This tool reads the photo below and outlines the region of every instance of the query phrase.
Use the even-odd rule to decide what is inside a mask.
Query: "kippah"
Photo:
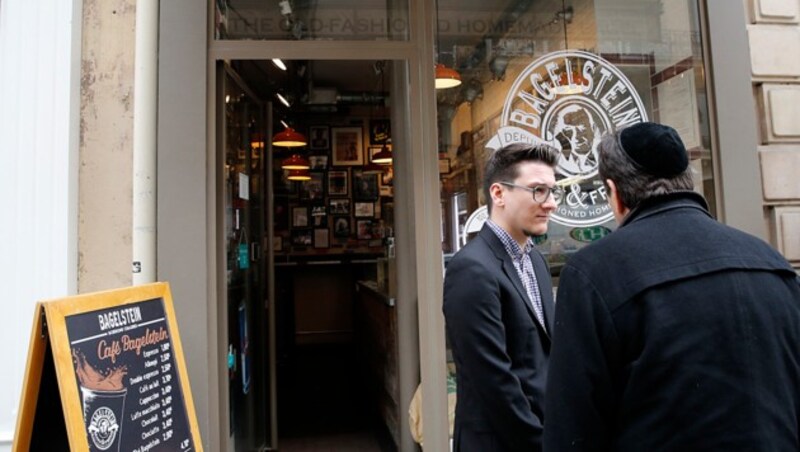
[[[688,166],[688,156],[683,142],[675,129],[665,125],[649,122],[642,122],[627,127],[618,134],[620,147],[635,165],[642,171],[658,177],[674,177],[685,171]]]

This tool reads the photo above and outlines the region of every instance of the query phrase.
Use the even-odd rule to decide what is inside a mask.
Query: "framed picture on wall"
[[[345,238],[349,237],[351,231],[350,228],[350,216],[337,216],[333,218],[333,236],[339,238]]]
[[[391,134],[390,119],[374,119],[369,121],[369,138],[370,144],[383,144],[390,138]]]
[[[330,148],[329,134],[329,126],[310,126],[309,129],[309,149],[316,150],[322,150]]]
[[[345,166],[362,165],[364,160],[363,157],[363,145],[362,128],[358,127],[341,127],[332,129],[332,164],[335,166]]]
[[[383,173],[378,175],[379,181],[379,190],[380,196],[387,197],[393,197],[393,165],[387,165]]]
[[[348,170],[332,170],[328,172],[328,194],[331,196],[346,196],[348,193]]]
[[[362,240],[368,240],[379,237],[375,230],[377,224],[372,220],[356,220],[356,227],[357,239]]]
[[[322,170],[327,169],[328,163],[328,155],[311,155],[308,157],[309,161],[311,170]]]
[[[328,227],[327,214],[327,208],[323,205],[315,205],[311,207],[312,226],[317,227]]]
[[[291,236],[292,245],[297,246],[311,246],[313,242],[312,229],[299,229],[292,231]]]
[[[370,218],[374,217],[375,213],[375,203],[371,202],[354,202],[354,217]]]
[[[300,198],[306,200],[318,201],[323,199],[324,195],[325,177],[325,173],[320,171],[309,171],[310,180],[303,182],[300,189]]]
[[[329,248],[329,230],[326,228],[322,229],[314,229],[314,248]]]
[[[362,170],[356,168],[353,172],[353,198],[356,200],[377,200],[379,196],[378,183],[378,174],[364,174]]]
[[[308,218],[308,207],[302,206],[293,206],[292,209],[292,228],[303,228],[308,227],[309,223]]]
[[[329,198],[329,211],[331,215],[350,215],[350,198]]]

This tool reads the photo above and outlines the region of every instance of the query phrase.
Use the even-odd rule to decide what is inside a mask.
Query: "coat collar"
[[[679,191],[661,195],[653,196],[646,199],[640,203],[627,214],[619,226],[621,228],[643,219],[663,212],[680,208],[692,208],[704,212],[707,216],[712,217],[708,211],[708,206],[704,198],[699,194],[693,191]]]

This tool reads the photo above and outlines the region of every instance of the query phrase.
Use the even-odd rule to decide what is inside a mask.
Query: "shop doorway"
[[[228,335],[228,395],[230,450],[398,450],[405,407],[400,401],[400,363],[397,294],[393,155],[403,120],[391,90],[398,63],[382,60],[236,60],[220,64],[218,99],[220,149],[224,191],[222,202],[227,260],[225,313]]]

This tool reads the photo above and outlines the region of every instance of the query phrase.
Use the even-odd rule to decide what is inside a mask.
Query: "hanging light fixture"
[[[576,65],[575,71],[572,70],[569,59],[565,58],[565,64],[559,80],[559,84],[554,88],[554,92],[559,95],[570,95],[583,93],[584,88],[587,84],[581,73],[580,65]],[[569,52],[567,25],[571,22],[573,15],[573,8],[565,6],[565,0],[562,0],[562,10],[556,16],[561,19],[563,25],[565,52]]]
[[[310,162],[304,157],[299,154],[293,154],[288,158],[283,160],[281,164],[282,169],[287,170],[310,170]]]
[[[460,74],[455,70],[446,66],[440,62],[435,65],[435,89],[443,89],[452,88],[458,86],[462,83]]]
[[[299,147],[307,145],[307,140],[305,136],[290,127],[286,127],[283,131],[278,133],[273,136],[272,144],[275,146],[288,147]]]
[[[293,181],[307,181],[311,179],[308,169],[299,169],[297,170],[290,170],[287,179]]]
[[[393,155],[391,151],[387,147],[385,143],[384,143],[380,151],[372,156],[372,162],[381,165],[388,165],[392,163],[393,159]]]
[[[435,66],[435,89],[446,89],[458,86],[462,83],[460,74],[455,69],[447,67],[446,65],[437,62]],[[440,43],[440,36],[438,20],[439,10],[438,0],[436,2],[436,19],[437,23],[436,30],[436,45],[437,59],[441,50]]]
[[[379,152],[372,156],[370,164],[365,167],[366,168],[372,165],[378,166],[391,164],[393,159],[391,151],[387,147],[387,143],[391,143],[391,137],[389,136],[382,142],[382,146]],[[381,60],[380,65],[376,65],[376,69],[379,69],[380,75],[380,92],[384,93],[384,84],[385,66]]]

